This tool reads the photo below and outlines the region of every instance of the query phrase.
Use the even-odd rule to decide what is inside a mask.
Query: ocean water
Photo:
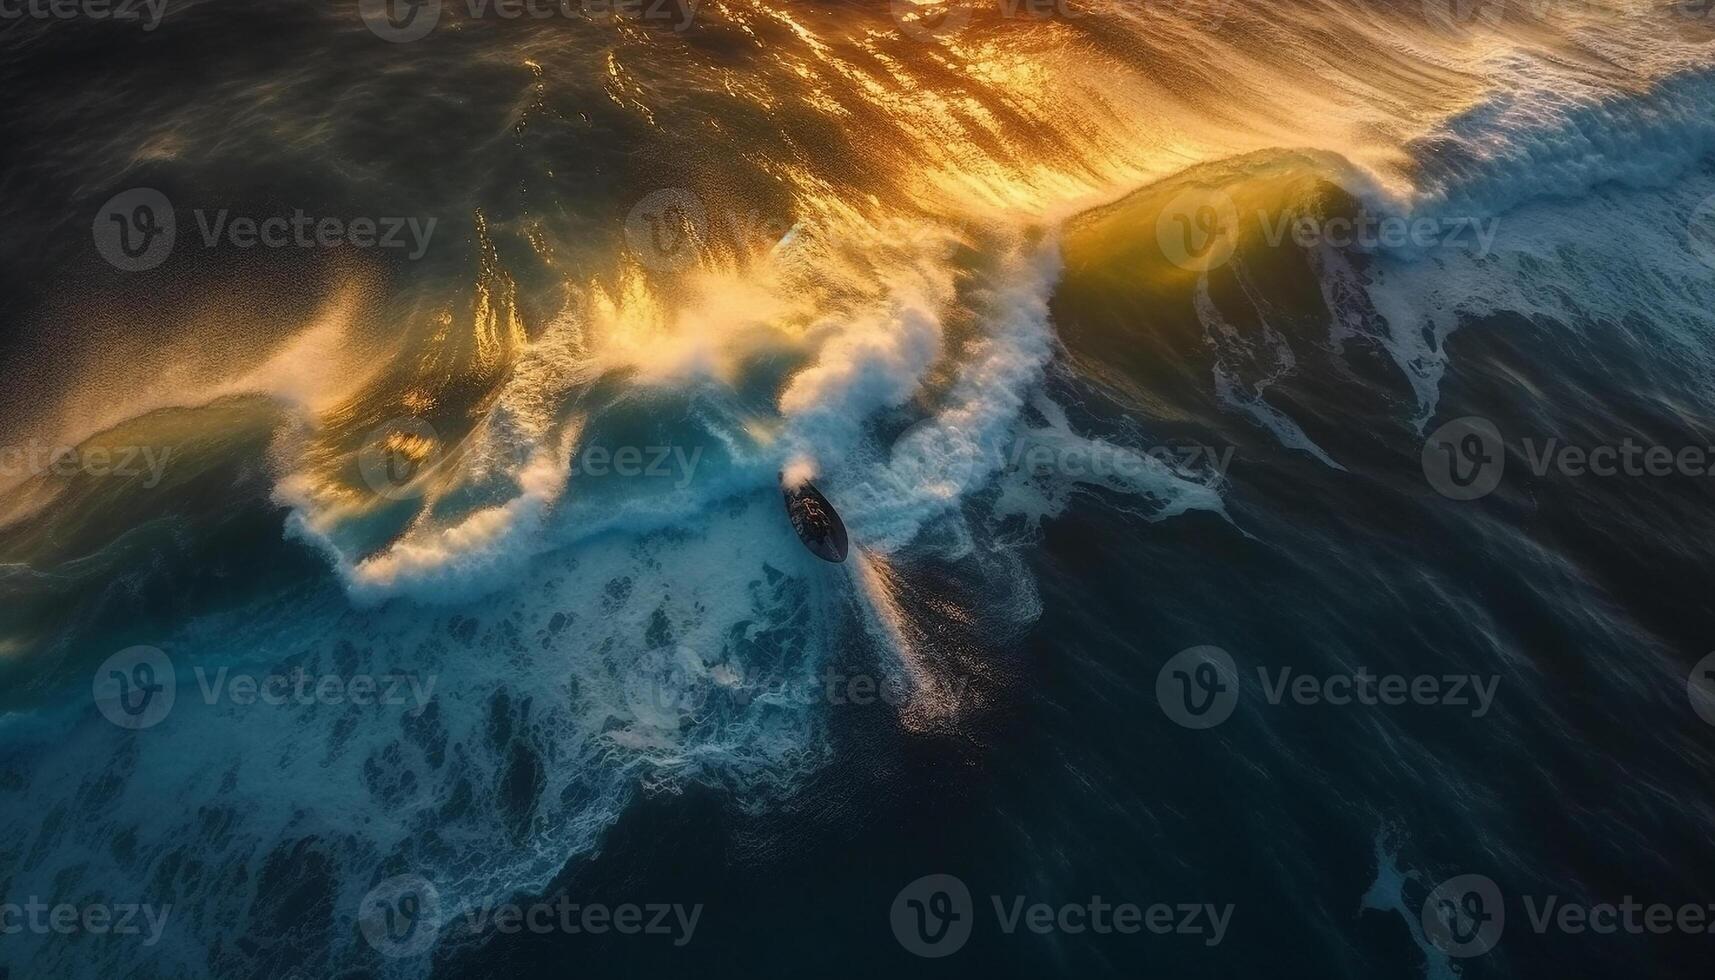
[[[157,935],[26,928],[0,933],[0,967],[19,977],[966,976],[1706,976],[1711,937],[1695,925],[1599,931],[1536,915],[1543,903],[1709,909],[1715,901],[1715,693],[1701,673],[1713,643],[1711,477],[1692,464],[1601,477],[1543,447],[1715,448],[1715,13],[1695,3],[1098,2],[1010,5],[735,0],[611,6],[174,0],[133,20],[17,16],[0,33],[10,153],[0,197],[0,377],[0,930],[8,903],[168,909]],[[496,928],[496,908],[560,903],[673,908],[678,933]],[[1183,928],[1126,932],[1005,926],[1012,903],[1168,905]],[[1300,704],[1285,677],[1459,679],[1460,698],[1401,704]],[[853,556],[826,565],[794,540],[780,480],[812,479],[844,515]],[[233,678],[334,680],[342,697],[247,698]],[[1191,680],[1235,699],[1215,717],[1192,708]],[[304,225],[248,245],[233,220]],[[970,934],[930,942],[930,918]],[[387,703],[352,703],[362,677]]]

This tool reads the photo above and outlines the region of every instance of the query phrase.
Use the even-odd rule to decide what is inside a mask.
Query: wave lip
[[[1417,163],[1417,188],[1409,207],[1418,214],[1460,217],[1500,216],[1525,203],[1542,198],[1577,198],[1604,184],[1617,183],[1643,190],[1667,186],[1715,152],[1715,69],[1699,67],[1680,70],[1653,83],[1647,91],[1618,93],[1558,77],[1521,88],[1496,93],[1405,147]],[[1512,62],[1509,70],[1526,79],[1543,75],[1521,60]]]

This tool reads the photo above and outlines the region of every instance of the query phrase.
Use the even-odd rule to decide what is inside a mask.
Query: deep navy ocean
[[[45,0],[0,0],[0,657],[0,978],[289,980],[703,977],[1708,978],[1715,942],[1715,10],[1706,0],[49,0]]]

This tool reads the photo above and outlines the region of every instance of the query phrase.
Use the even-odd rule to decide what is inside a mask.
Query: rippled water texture
[[[1709,445],[1715,297],[1715,21],[1692,5],[1067,0],[1056,6],[748,0],[552,7],[520,19],[445,0],[418,39],[374,4],[169,0],[158,24],[17,20],[0,35],[6,90],[0,444],[134,459],[126,474],[10,465],[0,480],[0,891],[90,901],[145,892],[175,907],[173,926],[151,950],[8,935],[0,959],[20,976],[478,975],[491,947],[448,931],[432,956],[379,957],[353,916],[377,881],[408,873],[435,883],[445,919],[521,895],[618,880],[760,902],[766,915],[711,912],[707,940],[736,971],[770,974],[768,921],[881,970],[900,953],[881,922],[898,884],[953,869],[983,888],[1126,894],[1152,883],[1241,908],[1222,948],[978,944],[959,970],[1458,976],[1412,918],[1433,880],[1480,864],[1511,888],[1688,893],[1709,862],[1709,729],[1686,711],[1684,677],[1709,641],[1707,488],[1695,481],[1566,484],[1514,479],[1463,510],[1424,482],[1423,438],[1452,417],[1481,414],[1507,432]],[[1200,643],[1222,646],[1242,665],[1496,675],[1503,691],[1487,723],[1399,712],[1243,716],[1206,738],[1166,723],[1153,684],[1167,657]],[[260,708],[202,694],[220,671],[434,679],[400,711],[306,702]],[[164,652],[177,679],[172,715],[144,732],[110,725],[88,696],[108,657],[139,644]],[[170,248],[138,272],[102,257],[105,209],[140,187],[173,222]],[[853,557],[835,566],[807,554],[781,511],[780,477],[813,480],[844,515]],[[1691,959],[1620,944],[1495,954],[1469,976],[1643,964],[1666,976]],[[232,220],[367,221],[387,244],[236,244]],[[897,696],[857,721],[815,696],[829,668],[864,671]],[[1375,241],[1299,239],[1304,221],[1421,230]],[[502,946],[527,974],[563,954]],[[710,972],[695,948],[649,967]],[[803,885],[825,859],[850,889]],[[685,842],[726,827],[721,857]],[[818,925],[794,909],[847,904]]]

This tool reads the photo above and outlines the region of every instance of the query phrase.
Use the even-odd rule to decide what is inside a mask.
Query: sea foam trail
[[[1660,78],[1640,93],[1618,92],[1571,78],[1534,60],[1512,55],[1494,67],[1498,76],[1521,79],[1522,84],[1495,93],[1405,147],[1417,163],[1416,190],[1410,203],[1413,213],[1453,217],[1497,216],[1535,198],[1578,198],[1607,182],[1647,189],[1666,187],[1715,151],[1715,72],[1705,66],[1687,67]]]
[[[923,303],[898,305],[924,334],[888,340],[895,319],[882,316],[826,348],[784,412],[791,435],[655,513],[590,535],[560,448],[587,430],[558,418],[578,372],[544,340],[523,362],[557,362],[549,381],[524,368],[529,388],[505,393],[458,459],[528,460],[493,484],[517,489],[438,528],[420,522],[375,557],[353,561],[339,552],[332,527],[304,500],[293,527],[336,561],[344,593],[299,596],[194,623],[160,643],[181,667],[180,708],[143,743],[87,713],[74,729],[89,751],[58,755],[36,767],[15,803],[46,813],[94,785],[109,787],[102,812],[56,833],[77,847],[24,847],[43,856],[16,874],[16,887],[68,880],[111,894],[196,850],[201,860],[261,881],[279,862],[277,847],[298,848],[297,862],[339,869],[326,883],[334,923],[347,925],[373,882],[403,872],[431,881],[444,899],[442,928],[455,929],[460,911],[543,888],[573,855],[590,853],[638,789],[669,793],[695,782],[723,787],[740,806],[764,807],[827,757],[821,705],[777,693],[813,691],[853,600],[865,605],[906,672],[927,670],[891,576],[856,558],[865,598],[854,599],[851,582],[804,553],[783,517],[771,467],[796,444],[861,452],[864,435],[847,418],[896,407],[921,385],[926,351],[941,346],[939,319]],[[1050,354],[1045,304],[1054,264],[1044,257],[1031,293],[996,294],[996,303],[1030,300],[978,341],[935,424],[979,435],[975,445],[997,447]],[[428,705],[406,715],[321,705],[282,705],[266,725],[226,700],[202,705],[191,677],[196,666],[231,665],[230,650],[243,650],[243,669],[267,673],[299,665],[346,674],[405,672],[437,682]],[[185,907],[183,925],[163,957],[188,976],[231,924],[268,919],[251,890],[199,878],[161,897]],[[893,515],[894,547],[981,478],[961,475]],[[352,929],[306,939],[328,973],[375,963]],[[158,798],[241,800],[210,830],[196,816],[148,805]],[[273,952],[263,947],[230,972],[266,972]],[[125,853],[74,863],[120,837],[132,842]],[[906,709],[938,717],[958,706],[917,700]],[[98,773],[74,769],[86,757],[114,760]],[[384,969],[412,976],[422,965],[390,962]],[[63,957],[47,948],[33,962],[54,967]],[[672,520],[677,507],[695,508],[695,520]],[[920,456],[916,468],[959,462]]]
[[[1511,52],[1489,66],[1495,74],[1520,79],[1520,84],[1495,92],[1404,146],[1414,161],[1411,190],[1393,191],[1353,170],[1333,175],[1375,213],[1460,231],[1428,245],[1417,241],[1380,245],[1361,274],[1341,254],[1324,249],[1312,255],[1334,322],[1331,340],[1338,344],[1360,318],[1411,383],[1417,403],[1412,422],[1421,432],[1436,415],[1450,334],[1470,318],[1508,312],[1583,325],[1647,314],[1656,321],[1660,340],[1696,363],[1707,361],[1707,246],[1696,239],[1695,219],[1715,189],[1704,169],[1715,152],[1715,70],[1690,61],[1638,90],[1625,91],[1579,78],[1537,59]],[[1290,428],[1278,433],[1283,443],[1310,450]],[[1227,386],[1246,410],[1263,409]],[[1363,310],[1350,303],[1355,290],[1367,294]],[[1258,418],[1272,429],[1282,420]],[[1213,308],[1199,305],[1206,323]]]
[[[8,816],[78,809],[76,821],[29,826],[10,885],[27,893],[130,895],[149,882],[149,899],[175,907],[174,928],[159,953],[162,976],[286,974],[289,966],[325,976],[378,965],[351,925],[366,889],[391,874],[418,874],[440,890],[449,940],[463,911],[544,888],[572,857],[589,853],[638,791],[675,792],[695,782],[727,789],[738,806],[765,808],[826,758],[822,712],[802,693],[818,691],[820,659],[842,609],[839,597],[819,593],[809,573],[821,570],[782,524],[776,495],[764,495],[687,535],[605,538],[528,562],[506,592],[428,612],[411,602],[354,610],[337,590],[293,595],[194,623],[160,642],[177,667],[178,695],[170,716],[146,733],[123,732],[86,707],[53,727],[65,751],[20,747],[34,762],[0,754],[0,766],[18,779],[4,800]],[[300,666],[312,676],[410,676],[425,698],[397,705],[242,703],[226,694],[205,702],[204,685],[228,674],[287,675]],[[291,944],[271,943],[272,903],[298,887],[325,895],[331,932]],[[45,974],[72,975],[92,953],[78,944],[46,943],[24,956]],[[258,941],[247,954],[230,942],[233,930],[256,929]],[[401,975],[422,975],[427,960],[380,964]],[[194,811],[158,805],[163,798],[209,801]]]
[[[1026,397],[1040,379],[1053,351],[1047,303],[1061,268],[1057,245],[1052,241],[1033,246],[1023,245],[1003,259],[997,285],[976,298],[976,307],[985,313],[987,331],[970,345],[955,383],[938,410],[894,442],[883,464],[848,474],[844,515],[856,538],[871,550],[886,553],[906,546],[927,522],[956,508],[966,495],[985,484],[1005,463],[1007,446]]]
[[[1563,79],[1492,96],[1408,147],[1419,162],[1418,188],[1406,203],[1381,201],[1377,208],[1445,221],[1489,222],[1486,242],[1467,237],[1460,246],[1383,248],[1368,272],[1367,294],[1387,326],[1380,340],[1412,382],[1419,400],[1414,422],[1421,431],[1436,414],[1449,337],[1464,321],[1503,312],[1545,318],[1578,330],[1645,315],[1652,324],[1653,343],[1671,346],[1686,363],[1709,364],[1707,311],[1715,301],[1707,274],[1715,252],[1695,224],[1715,192],[1708,166],[1715,149],[1715,71],[1699,67],[1673,72],[1639,93],[1618,93]],[[1521,62],[1515,68],[1527,78],[1545,79],[1546,71]]]
[[[1385,828],[1377,831],[1373,844],[1373,856],[1376,866],[1375,878],[1361,899],[1359,911],[1393,912],[1400,916],[1413,942],[1423,955],[1424,980],[1456,980],[1460,973],[1446,953],[1434,945],[1424,931],[1421,910],[1410,906],[1405,893],[1408,884],[1421,890],[1420,875],[1414,871],[1402,871],[1399,865],[1399,842],[1389,838],[1398,834]]]
[[[821,712],[768,695],[777,677],[814,684],[821,652],[834,648],[845,596],[831,595],[781,519],[773,474],[786,459],[809,453],[840,498],[855,539],[874,552],[855,558],[856,591],[871,630],[918,686],[934,671],[900,602],[891,560],[931,524],[958,513],[1005,468],[1009,446],[1083,440],[1037,391],[1054,349],[1047,304],[1060,268],[1053,244],[1016,245],[972,301],[982,328],[954,358],[955,374],[920,424],[886,447],[870,445],[865,420],[912,404],[946,342],[945,310],[955,294],[951,279],[900,278],[888,304],[834,332],[778,403],[783,435],[771,442],[742,438],[734,416],[715,405],[694,418],[733,444],[731,463],[681,492],[609,506],[581,501],[566,458],[582,431],[556,419],[566,397],[586,378],[542,340],[478,439],[489,457],[524,461],[497,483],[510,492],[443,525],[420,524],[378,555],[353,561],[306,509],[296,525],[329,551],[356,612],[327,602],[318,617],[302,606],[248,623],[203,623],[170,644],[188,665],[217,647],[246,649],[257,663],[286,663],[302,649],[353,650],[363,667],[438,672],[443,695],[430,722],[358,719],[331,726],[323,711],[288,712],[283,728],[270,733],[219,707],[185,712],[147,754],[109,752],[116,768],[91,775],[49,765],[35,773],[23,796],[41,813],[97,785],[120,785],[102,820],[65,831],[96,854],[102,841],[130,835],[134,855],[105,857],[80,871],[87,886],[118,894],[119,885],[173,861],[186,840],[259,877],[277,841],[314,836],[339,868],[335,918],[350,912],[375,878],[404,867],[433,880],[459,909],[544,886],[572,855],[590,852],[640,787],[669,792],[695,781],[730,787],[745,805],[761,806],[827,757]],[[1427,175],[1418,207],[1525,207],[1543,192],[1486,188],[1530,176],[1502,152],[1484,176],[1475,162]],[[227,923],[251,916],[247,893],[188,884],[181,900],[208,909],[188,922],[186,947],[173,953],[188,969]],[[1148,469],[1120,491],[1165,499],[1161,514],[1221,507],[1217,486]],[[210,780],[229,780],[239,801],[215,838],[145,799],[220,797]],[[1379,306],[1405,331],[1436,293],[1390,265],[1376,288],[1416,298]],[[1057,506],[1030,504],[1029,480],[1006,473],[995,513],[1045,517]],[[1535,148],[1530,153],[1591,176],[1608,163],[1601,155]],[[540,784],[522,810],[501,791],[502,775],[523,769]],[[450,819],[435,806],[478,775],[467,814]],[[52,861],[24,870],[17,883],[50,882],[72,871]],[[350,936],[328,956],[330,969],[368,960]],[[1020,427],[1021,410],[1033,397],[1046,426]],[[280,645],[286,623],[308,626],[290,648]],[[1621,166],[1605,182],[1651,180]],[[431,616],[411,607],[420,600],[447,607]],[[1503,240],[1524,252],[1539,246],[1521,238]],[[98,724],[80,738],[114,738]],[[1381,888],[1377,907],[1394,907]]]
[[[278,498],[294,507],[288,530],[329,556],[354,601],[368,605],[398,596],[429,602],[456,602],[513,587],[519,570],[532,557],[607,533],[643,534],[696,524],[724,499],[774,486],[778,472],[796,463],[840,490],[841,509],[856,541],[881,554],[906,546],[925,523],[952,509],[999,470],[1019,410],[1052,355],[1047,303],[1059,269],[1052,242],[1014,247],[989,274],[997,284],[977,291],[971,301],[981,323],[980,334],[957,351],[945,351],[945,319],[960,297],[951,270],[925,256],[914,267],[890,272],[886,291],[869,310],[827,327],[827,337],[781,392],[777,408],[780,435],[768,440],[753,439],[718,387],[703,384],[684,395],[691,408],[685,435],[727,447],[680,487],[585,501],[570,467],[582,429],[543,421],[590,376],[586,364],[556,348],[555,337],[545,337],[524,353],[519,371],[459,459],[524,459],[489,482],[502,496],[449,522],[429,513],[446,488],[427,493],[422,516],[382,551],[359,560],[338,546],[338,514],[319,509],[314,493],[297,480],[283,480]],[[947,359],[956,378],[929,418],[889,450],[873,445],[867,421],[921,396],[929,372]],[[599,425],[601,407],[593,407],[583,426]],[[463,476],[437,477],[456,488]]]
[[[1247,416],[1274,435],[1283,446],[1306,453],[1333,469],[1346,469],[1316,444],[1290,416],[1266,402],[1267,388],[1293,373],[1297,360],[1286,340],[1265,320],[1265,307],[1241,268],[1237,279],[1259,316],[1259,336],[1255,341],[1224,318],[1209,295],[1207,275],[1199,278],[1193,298],[1193,309],[1204,330],[1206,342],[1216,352],[1213,373],[1216,397],[1224,407]]]

